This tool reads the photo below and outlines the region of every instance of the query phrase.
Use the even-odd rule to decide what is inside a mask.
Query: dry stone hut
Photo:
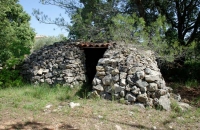
[[[47,46],[39,50],[34,52],[24,61],[22,74],[25,78],[33,83],[41,83],[45,82],[49,84],[61,84],[72,87],[77,84],[80,84],[86,82],[91,83],[93,87],[92,88],[93,90],[92,95],[96,95],[106,99],[124,99],[128,103],[139,103],[143,104],[147,106],[161,105],[164,109],[169,110],[170,106],[169,96],[170,88],[166,87],[165,82],[156,63],[154,53],[151,51],[146,51],[141,49],[137,49],[132,45],[116,43],[86,43],[74,42],[68,43],[60,42],[53,45]]]

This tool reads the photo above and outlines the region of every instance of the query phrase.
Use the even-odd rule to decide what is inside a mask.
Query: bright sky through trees
[[[59,35],[60,34],[64,34],[66,37],[68,34],[69,33],[65,30],[62,30],[58,27],[55,25],[51,24],[47,24],[41,23],[32,15],[33,11],[33,9],[39,9],[49,16],[49,17],[53,19],[59,16],[60,14],[65,17],[65,20],[68,20],[70,22],[68,15],[64,14],[64,10],[58,7],[49,5],[43,5],[40,3],[38,2],[41,0],[19,0],[19,2],[23,7],[24,11],[28,13],[31,17],[31,22],[30,20],[31,26],[31,27],[35,29],[35,31],[37,34],[38,35],[55,36]]]

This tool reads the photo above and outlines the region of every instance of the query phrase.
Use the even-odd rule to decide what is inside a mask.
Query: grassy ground
[[[68,88],[58,86],[51,88],[47,86],[25,86],[20,88],[8,88],[0,90],[0,129],[12,130],[19,129],[49,130],[117,130],[142,130],[161,129],[166,130],[170,129],[177,130],[195,130],[200,129],[200,108],[194,107],[191,110],[183,112],[176,108],[176,102],[173,106],[173,110],[169,112],[146,108],[146,109],[131,105],[126,105],[118,103],[114,101],[108,101],[100,99],[86,99],[86,92],[83,90],[80,91],[79,87],[77,87],[72,90]],[[74,108],[70,108],[69,105],[70,102],[80,103],[80,106]],[[83,98],[79,98],[80,93]]]

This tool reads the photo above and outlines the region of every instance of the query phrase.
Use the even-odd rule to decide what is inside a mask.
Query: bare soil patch
[[[157,110],[153,108],[144,108],[133,105],[127,105],[119,103],[115,101],[109,101],[101,99],[91,99],[69,98],[74,96],[74,92],[63,88],[52,89],[48,88],[33,87],[29,87],[18,88],[4,89],[0,90],[0,130],[68,130],[150,130],[154,129],[159,130],[193,130],[200,129],[200,108],[194,106],[191,110],[185,111],[175,111],[180,109],[175,109],[171,111],[163,111]],[[199,95],[199,89],[185,89],[176,89],[178,90],[183,90],[179,92],[181,96],[189,101],[193,101],[192,97],[197,98]],[[80,103],[80,106],[72,108],[68,107],[70,102]]]
[[[89,130],[119,130],[120,128],[123,130],[149,130],[154,129],[165,130],[172,129],[177,130],[181,130],[200,129],[200,114],[196,112],[196,108],[192,108],[195,110],[184,113],[178,113],[165,111],[161,111],[153,109],[146,109],[131,105],[127,105],[121,104],[114,102],[102,100],[76,100],[82,105],[79,107],[71,108],[68,106],[68,102],[62,102],[59,104],[54,104],[48,109],[45,108],[38,111],[32,111],[21,108],[9,108],[1,110],[0,122],[0,130],[14,130],[18,129],[31,130]]]

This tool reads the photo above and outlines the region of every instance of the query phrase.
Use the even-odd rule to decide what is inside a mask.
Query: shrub
[[[34,52],[32,51],[37,50],[43,47],[44,46],[52,45],[53,43],[61,41],[65,41],[68,39],[63,35],[61,34],[57,36],[50,36],[38,39],[37,38],[32,46],[32,50],[30,51]]]

